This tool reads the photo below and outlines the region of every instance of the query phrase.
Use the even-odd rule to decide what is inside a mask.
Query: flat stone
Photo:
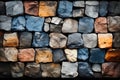
[[[46,17],[45,20],[46,23],[50,23],[52,19],[50,17]]]
[[[93,48],[97,46],[97,35],[94,33],[90,33],[92,34],[84,34],[82,35],[84,44],[85,47],[89,48]]]
[[[51,24],[50,25],[50,32],[54,32],[58,33],[62,32],[62,25],[58,24],[59,25]]]
[[[44,18],[32,16],[27,15],[25,16],[26,20],[26,27],[28,31],[40,31],[41,32],[43,27],[44,19]]]
[[[69,62],[62,62],[62,66],[61,75],[62,78],[74,78],[78,76],[77,67],[78,69],[78,63],[77,62],[73,63]]]
[[[73,10],[73,17],[83,17],[84,15],[84,9],[77,9]]]
[[[60,33],[50,33],[49,38],[50,36],[50,44],[49,42],[50,47],[55,48],[62,48],[66,46],[67,38],[66,36]]]
[[[16,47],[20,44],[19,43],[18,37],[16,32],[12,32],[14,33],[5,33],[4,35],[3,46],[8,47]]]
[[[85,2],[83,1],[74,1],[73,4],[74,7],[85,7]]]
[[[105,53],[105,49],[96,48],[92,48],[90,51],[90,55],[89,62],[94,63],[103,63],[104,61]]]
[[[23,14],[23,5],[22,1],[8,1],[5,3],[6,7],[6,14],[10,16],[13,16]]]
[[[39,8],[39,16],[42,17],[55,16],[56,15],[57,1],[40,1]]]
[[[35,53],[34,49],[32,48],[27,48],[25,49],[19,49],[18,58],[20,62],[27,62],[34,61]]]
[[[0,47],[2,47],[3,43],[3,38],[4,34],[1,30],[0,33]]]
[[[62,18],[56,17],[52,17],[51,23],[56,24],[60,24],[60,23],[62,20]]]
[[[5,10],[5,2],[1,1],[0,2],[0,15],[5,15],[6,11]]]
[[[120,48],[120,33],[114,33],[113,36],[114,36],[113,41],[113,47],[118,48]]]
[[[99,5],[99,2],[97,1],[86,1],[86,5]]]
[[[52,61],[53,55],[51,49],[47,48],[40,48],[36,49],[36,59],[35,57],[36,63],[43,63],[52,62],[53,60]]]
[[[113,37],[111,33],[106,33],[108,34],[98,34],[98,44],[99,48],[111,48],[112,47]]]
[[[64,51],[66,55],[68,61],[72,62],[76,62],[77,60],[77,49],[65,49]]]
[[[99,64],[93,64],[92,66],[92,70],[95,72],[101,72],[101,65]]]
[[[84,60],[83,61],[87,60],[89,56],[88,57],[89,53],[88,48],[80,48],[79,47],[78,52],[77,58],[80,60]]]
[[[77,32],[78,26],[78,21],[73,19],[67,18],[69,19],[65,19],[63,24],[62,31],[64,33],[70,33]]]
[[[4,15],[0,15],[0,30],[10,31],[11,30],[11,26],[12,18]]]
[[[60,18],[61,17],[72,17],[73,4],[72,2],[68,1],[59,1],[58,9],[57,12]]]
[[[49,44],[49,35],[47,33],[41,32],[42,33],[38,32],[35,32],[34,36],[33,37],[33,41],[32,46],[35,47],[47,47]]]
[[[79,19],[79,23],[78,32],[85,33],[89,33],[93,31],[94,21],[94,19],[89,17],[84,17]]]
[[[49,24],[48,23],[44,23],[44,31],[47,32],[49,31]]]
[[[68,38],[67,44],[68,48],[78,48],[83,46],[83,41],[81,35],[81,33],[72,33],[74,34],[70,34],[69,33]]]
[[[56,63],[48,63],[46,64],[41,64],[42,76],[43,77],[47,77],[56,78],[60,77],[61,69],[61,68],[60,64]]]

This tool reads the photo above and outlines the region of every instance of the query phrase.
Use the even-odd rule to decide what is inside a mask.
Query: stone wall
[[[17,78],[24,77],[41,78],[45,77],[60,78],[78,78],[87,77],[98,78],[105,77],[112,78],[112,77],[116,78],[120,77],[120,1],[78,1],[66,0],[60,1],[62,0],[50,1],[19,1],[15,0],[13,1],[0,1],[0,77],[3,78],[10,77]]]

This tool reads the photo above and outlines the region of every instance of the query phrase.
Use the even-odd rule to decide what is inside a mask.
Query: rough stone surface
[[[5,2],[1,1],[0,2],[0,15],[4,15],[6,13],[5,8]]]
[[[50,23],[52,19],[50,17],[46,17],[45,20],[46,23]]]
[[[47,32],[49,31],[49,24],[48,23],[44,23],[44,31]]]
[[[99,5],[99,2],[97,1],[86,1],[87,6],[88,5],[93,5],[91,6],[98,5]]]
[[[50,32],[54,32],[58,33],[62,32],[62,25],[58,24],[59,25],[51,24],[50,25]]]
[[[84,13],[84,9],[77,9],[73,10],[73,17],[83,17]]]
[[[0,48],[0,61],[4,62],[2,61],[6,62],[7,60],[6,56],[5,55],[4,49],[2,48]]]
[[[85,7],[85,2],[83,1],[74,1],[73,4],[74,7]]]
[[[62,78],[74,78],[78,76],[77,67],[78,69],[78,63],[77,62],[73,63],[67,62],[62,62],[62,66],[61,75]]]
[[[3,38],[4,34],[1,30],[0,33],[0,47],[2,47],[3,42]]]
[[[62,18],[56,17],[52,17],[51,23],[56,24],[60,24],[60,23],[62,20]]]
[[[114,36],[113,41],[113,47],[118,48],[120,48],[120,33],[114,33],[113,36]]]
[[[95,72],[101,72],[101,65],[99,64],[93,64],[92,66],[92,70]]]

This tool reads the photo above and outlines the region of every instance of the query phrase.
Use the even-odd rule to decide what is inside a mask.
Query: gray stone
[[[44,23],[44,31],[47,32],[49,31],[49,24],[48,23]]]
[[[5,2],[1,1],[0,1],[0,15],[5,15],[6,10],[5,12],[6,9],[5,8]]]
[[[86,4],[89,5],[99,5],[99,2],[97,1],[86,1]]]
[[[52,19],[50,17],[46,17],[48,18],[45,18],[45,22],[48,23],[50,23]]]
[[[62,25],[58,24],[59,25],[51,24],[50,25],[50,32],[54,32],[59,33],[62,31]]]
[[[84,13],[84,9],[77,9],[73,10],[73,17],[83,17]]]
[[[102,76],[103,78],[102,73],[94,72],[94,77],[97,78],[102,78]]]
[[[95,72],[101,72],[101,65],[99,64],[93,64],[92,66],[92,70]]]
[[[120,33],[114,33],[113,46],[113,47],[118,48],[120,48]]]
[[[62,20],[62,18],[56,17],[52,17],[51,23],[57,24],[61,24],[60,23]]]
[[[85,7],[85,2],[83,1],[74,1],[73,4],[74,7]]]

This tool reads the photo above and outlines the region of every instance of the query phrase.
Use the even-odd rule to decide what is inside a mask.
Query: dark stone
[[[3,39],[4,33],[3,32],[0,32],[0,46],[1,48],[3,43]]]
[[[102,74],[100,73],[94,72],[94,77],[97,78],[102,78]]]
[[[4,48],[0,48],[0,61],[6,62],[7,60],[6,56],[5,55]]]
[[[120,48],[120,33],[114,33],[113,46],[113,47],[118,48]]]
[[[50,32],[56,32],[60,33],[62,30],[62,25],[58,24],[59,25],[51,24],[50,25]]]
[[[0,15],[5,15],[5,9],[6,11],[5,6],[5,2],[1,1],[0,2]]]

